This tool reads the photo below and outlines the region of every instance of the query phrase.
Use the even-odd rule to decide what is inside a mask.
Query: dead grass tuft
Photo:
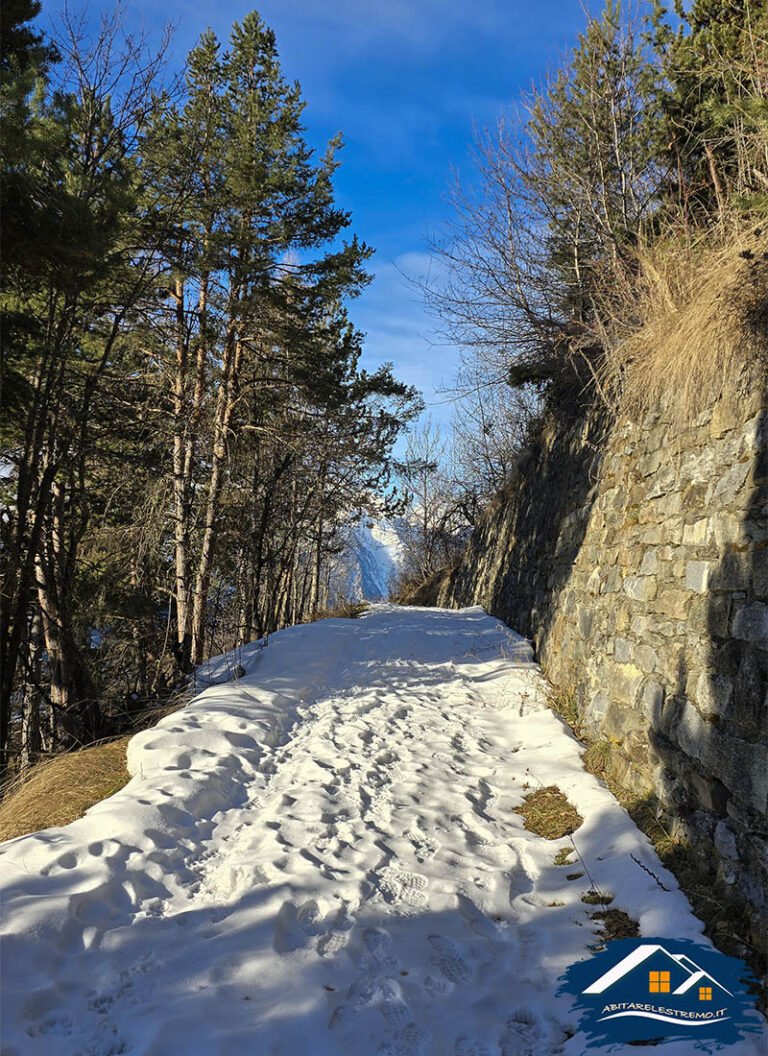
[[[580,898],[582,902],[589,905],[601,905],[606,906],[613,902],[615,896],[606,894],[598,890],[591,889]]]
[[[607,739],[590,743],[583,760],[585,770],[597,777],[604,779],[608,777],[612,764],[612,743]]]
[[[640,932],[638,922],[631,918],[625,911],[611,908],[597,911],[589,915],[594,920],[601,920],[602,924],[599,933],[603,943],[617,939],[640,937]],[[594,949],[603,949],[602,945]]]
[[[600,336],[606,351],[600,383],[604,393],[617,393],[620,409],[628,415],[643,414],[666,402],[670,419],[680,426],[687,425],[723,394],[736,395],[734,384],[752,364],[768,371],[768,231],[756,227],[740,235],[731,234],[714,245],[711,234],[695,240],[671,235],[637,251],[637,270],[628,276],[624,291],[611,288],[612,303],[604,306],[609,320]]]
[[[130,735],[120,739],[56,756],[42,761],[33,766],[24,780],[8,791],[0,804],[0,842],[46,828],[66,825],[80,817],[93,805],[118,791],[129,781],[129,775],[126,766],[126,751]]]
[[[558,715],[579,735],[580,729],[580,716],[578,700],[575,688],[572,683],[557,685],[550,684],[547,696],[547,705]]]
[[[558,839],[575,832],[582,825],[583,819],[557,786],[548,786],[526,796],[524,805],[515,808],[515,812],[524,817],[526,829],[551,840]]]
[[[334,606],[319,610],[312,616],[311,622],[317,621],[330,618],[345,618],[354,619],[360,616],[370,608],[369,603],[362,601],[355,601],[341,600]]]

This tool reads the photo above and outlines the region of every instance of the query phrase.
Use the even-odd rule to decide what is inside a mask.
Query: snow
[[[0,894],[3,904],[3,1056],[499,1056],[583,1053],[567,998],[556,996],[557,979],[567,965],[587,956],[597,928],[580,896],[595,884],[640,923],[643,935],[702,940],[702,926],[650,844],[603,786],[582,768],[580,746],[545,704],[543,680],[528,643],[478,608],[455,611],[374,605],[360,620],[328,620],[283,631],[237,655],[247,674],[238,681],[210,687],[185,708],[133,738],[129,747],[130,784],[71,825],[11,841],[0,848]],[[530,789],[558,784],[585,820],[572,839],[549,841],[526,831],[515,809]],[[728,1047],[732,1056],[750,1056],[762,1050],[755,1040]],[[553,865],[558,850],[575,845],[574,867]],[[664,1056],[689,1056],[692,1045],[658,1045]],[[219,674],[232,668],[232,658],[220,658]]]
[[[364,516],[359,523],[349,525],[347,532],[348,539],[346,549],[337,562],[331,584],[331,598],[339,595],[351,600],[375,600],[388,599],[404,562],[405,550],[402,535],[406,528],[404,520],[400,517],[390,520]]]

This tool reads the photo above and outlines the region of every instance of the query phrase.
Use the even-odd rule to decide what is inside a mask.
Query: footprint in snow
[[[362,934],[363,943],[367,951],[361,962],[361,964],[368,976],[378,977],[386,972],[391,972],[397,970],[397,961],[391,952],[392,942],[391,938],[384,930],[377,928],[366,928]]]
[[[468,897],[461,894],[457,894],[460,911],[472,929],[489,943],[491,949],[495,952],[500,952],[505,949],[506,945],[504,938],[495,923]]]
[[[276,953],[283,954],[293,952],[307,945],[310,938],[323,933],[324,929],[320,919],[321,915],[319,907],[315,900],[310,900],[298,908],[290,901],[284,902],[278,913],[273,935],[273,947]]]
[[[322,916],[320,908],[316,900],[309,900],[301,906],[297,912],[297,923],[302,932],[309,937],[312,937],[323,934],[324,929],[321,918]]]
[[[431,836],[411,829],[406,835],[407,839],[410,841],[414,848],[414,856],[418,862],[425,862],[434,856],[440,848],[439,842]]]
[[[476,1041],[466,1037],[461,1037],[456,1041],[455,1048],[455,1056],[490,1056],[490,1050],[484,1043]]]
[[[431,951],[431,963],[451,982],[457,984],[464,984],[470,982],[473,976],[471,968],[463,958],[456,943],[449,938],[438,935],[429,935],[428,940]]]
[[[393,866],[388,866],[381,870],[377,882],[377,887],[387,902],[394,904],[402,903],[413,906],[424,906],[427,901],[427,878],[419,874],[406,871]]]
[[[413,1017],[412,1011],[399,995],[393,994],[394,995],[385,997],[379,1005],[379,1011],[390,1026],[394,1028],[401,1028],[411,1022]]]
[[[526,1011],[517,1011],[507,1021],[505,1031],[499,1040],[501,1056],[539,1056],[549,1050],[545,1033],[536,1019]]]
[[[419,1056],[423,1051],[423,1047],[428,1039],[428,1035],[426,1031],[415,1023],[411,1022],[394,1032],[394,1034],[383,1039],[378,1046],[376,1056]]]
[[[36,1022],[29,1025],[25,1030],[25,1034],[30,1037],[67,1037],[72,1034],[73,1026],[71,1018],[67,1015],[59,1015],[51,1014]]]
[[[321,956],[329,958],[334,956],[347,945],[350,933],[354,923],[349,914],[349,906],[345,903],[340,907],[332,921],[329,930],[318,940],[317,951]]]
[[[443,998],[453,990],[453,984],[447,979],[443,977],[435,977],[428,974],[424,981],[424,988],[429,995],[435,998]]]

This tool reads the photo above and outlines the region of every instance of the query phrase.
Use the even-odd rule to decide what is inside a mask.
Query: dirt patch
[[[581,826],[583,819],[557,786],[548,786],[526,796],[524,805],[514,811],[524,817],[526,829],[546,838],[552,840],[561,838],[574,832]]]

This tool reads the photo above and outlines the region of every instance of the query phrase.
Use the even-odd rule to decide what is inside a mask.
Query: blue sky
[[[340,204],[352,211],[352,230],[377,250],[370,266],[376,280],[352,307],[352,319],[366,334],[365,366],[393,361],[397,375],[423,392],[434,418],[447,423],[451,412],[437,390],[452,379],[459,352],[438,342],[434,323],[401,273],[417,276],[427,269],[426,232],[439,229],[451,210],[445,199],[453,170],[469,174],[473,125],[488,125],[561,58],[586,22],[581,0],[282,0],[264,0],[255,6],[266,23],[274,29],[285,77],[300,80],[307,107],[304,114],[308,141],[319,149],[339,129],[346,144],[335,183]],[[209,26],[224,40],[232,24],[254,8],[249,2],[172,0],[123,0],[127,25],[158,33],[164,21],[176,23],[172,60],[180,66],[201,32]],[[53,16],[64,5],[60,0],[43,0],[42,18]],[[90,0],[88,11],[93,18],[114,4]],[[69,0],[71,10],[79,11],[83,4]]]

